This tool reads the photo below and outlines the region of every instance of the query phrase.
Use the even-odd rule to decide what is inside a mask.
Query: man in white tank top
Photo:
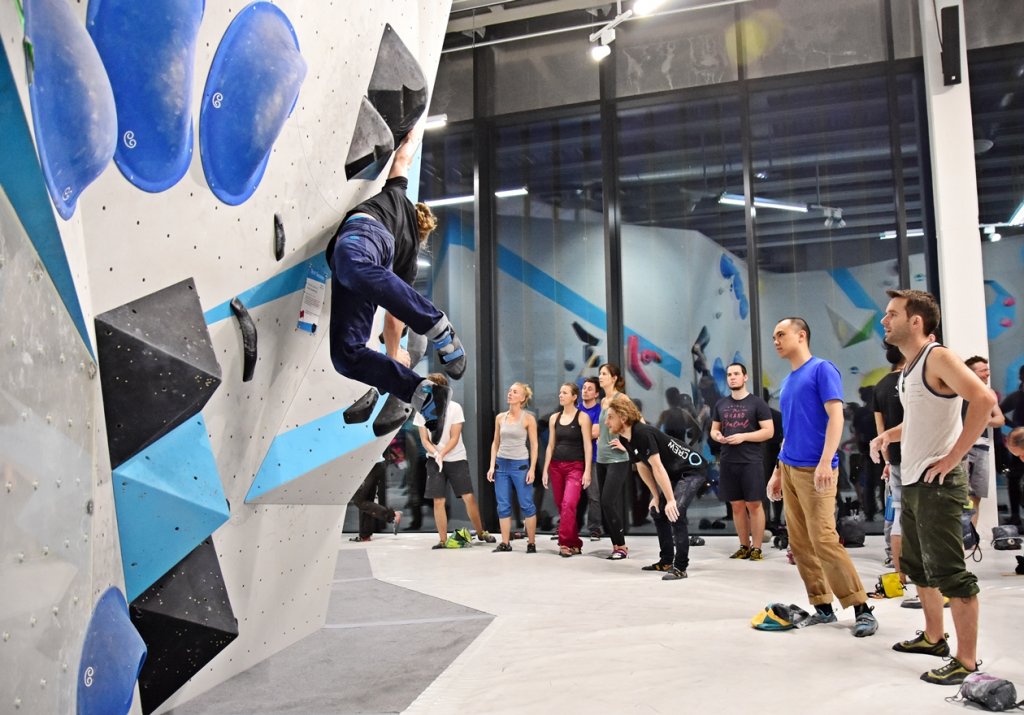
[[[883,432],[870,443],[873,459],[894,440],[901,442],[903,495],[901,513],[903,540],[900,567],[917,587],[925,618],[925,628],[916,638],[893,645],[894,651],[942,656],[950,654],[943,623],[944,595],[950,599],[957,640],[956,655],[944,665],[922,674],[921,679],[934,684],[957,685],[977,669],[978,589],[976,576],[965,568],[960,516],[968,498],[967,477],[960,463],[983,430],[995,401],[993,394],[954,352],[929,339],[939,325],[939,304],[930,293],[914,290],[889,290],[890,299],[882,322],[887,343],[897,346],[908,360],[897,386],[904,409],[903,423]],[[964,398],[970,402],[961,426],[961,405]]]

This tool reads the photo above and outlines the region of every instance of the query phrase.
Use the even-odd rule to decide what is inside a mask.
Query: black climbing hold
[[[343,419],[346,424],[362,423],[366,421],[370,416],[379,398],[379,393],[376,389],[371,387],[367,392],[343,412]]]
[[[390,24],[386,24],[378,51],[367,94],[370,102],[390,129],[394,137],[394,145],[397,147],[427,109],[427,83],[420,65]]]
[[[395,148],[394,136],[388,126],[369,100],[364,97],[361,103],[345,166],[346,175],[348,179],[372,180],[377,178],[389,160]]]
[[[232,609],[212,539],[208,538],[130,604],[130,618],[146,645],[148,654],[139,676],[140,697],[143,712],[147,715],[155,710],[238,636],[238,625]]]
[[[99,315],[95,320],[98,358],[111,467],[116,468],[129,458],[177,427],[201,410],[221,383],[221,375],[194,282],[188,279]]]
[[[274,213],[274,217],[275,257],[278,262],[283,259],[285,251],[285,234],[282,220],[279,214]]]
[[[390,394],[383,407],[373,424],[373,433],[377,436],[382,436],[394,431],[403,425],[412,414],[413,410],[409,404]]]
[[[257,333],[255,324],[246,308],[239,298],[235,297],[230,302],[231,309],[238,322],[242,335],[243,351],[243,373],[242,382],[252,381],[257,360]]]

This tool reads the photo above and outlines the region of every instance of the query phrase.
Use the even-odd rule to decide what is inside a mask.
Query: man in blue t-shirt
[[[856,617],[853,634],[858,637],[870,636],[877,631],[877,622],[867,604],[867,595],[851,560],[839,540],[834,519],[838,477],[838,449],[843,429],[843,390],[839,371],[833,363],[812,356],[809,345],[810,329],[804,318],[790,317],[782,320],[774,327],[773,340],[778,356],[790,362],[792,371],[783,383],[780,400],[785,438],[778,464],[767,486],[769,499],[783,498],[790,544],[810,601],[817,612],[808,619],[807,625],[836,622],[831,600],[837,596],[842,607],[854,606]]]
[[[600,426],[601,398],[599,380],[595,377],[588,377],[582,382],[580,402],[578,408],[589,416],[592,426],[592,464],[596,464],[597,458],[597,444]],[[599,541],[601,537],[602,516],[600,498],[600,485],[595,468],[592,474],[591,482],[587,489],[587,500],[581,500],[580,509],[586,512],[587,528],[591,541]]]

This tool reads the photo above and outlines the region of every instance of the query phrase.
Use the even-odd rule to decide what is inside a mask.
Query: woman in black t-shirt
[[[580,389],[573,383],[565,383],[560,388],[558,397],[561,410],[551,415],[549,422],[549,437],[542,479],[545,488],[551,488],[560,516],[558,535],[559,552],[564,558],[582,553],[582,541],[579,537],[576,511],[582,491],[589,487],[591,479],[591,422],[587,414],[576,407]]]
[[[687,519],[687,508],[706,479],[706,463],[702,456],[656,428],[641,422],[642,416],[634,403],[624,395],[617,395],[609,402],[606,419],[607,428],[616,438],[610,441],[611,447],[624,451],[631,462],[637,465],[639,474],[651,493],[650,512],[656,526],[660,550],[660,560],[642,570],[664,572],[663,580],[676,580],[686,578],[689,561],[689,539]]]

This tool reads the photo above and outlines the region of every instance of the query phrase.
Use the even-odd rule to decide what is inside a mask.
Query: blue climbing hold
[[[59,215],[65,220],[73,216],[79,196],[104,170],[114,153],[117,135],[116,111],[111,86],[102,62],[90,37],[65,0],[30,0],[25,3],[26,62],[29,74],[29,92],[37,147],[48,191]]]
[[[193,150],[192,95],[197,36],[205,5],[204,0],[150,0],[144,4],[133,0],[90,0],[86,25],[102,60],[113,91],[117,114],[117,146],[113,159],[124,176],[137,187],[149,192],[160,192],[176,184],[189,168]]]
[[[237,205],[247,200],[258,186],[265,171],[271,150],[294,106],[307,71],[293,27],[285,14],[270,2],[254,2],[243,8],[224,34],[214,58],[206,84],[200,115],[200,152],[206,179],[213,193],[226,204]]]
[[[146,645],[130,619],[126,601],[119,589],[111,587],[101,596],[91,617],[85,636],[79,669],[77,688],[77,715],[122,715],[128,713],[131,707],[135,685],[147,654]]]

